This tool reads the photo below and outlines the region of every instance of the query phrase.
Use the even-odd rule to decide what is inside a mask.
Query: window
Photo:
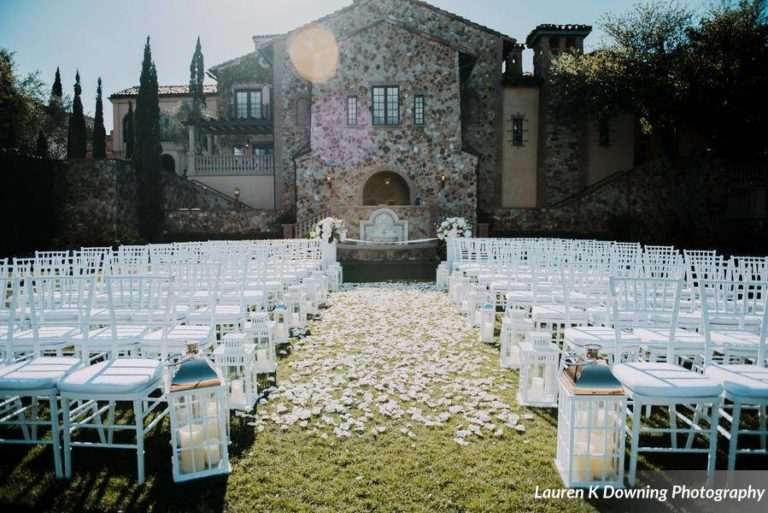
[[[373,125],[398,125],[400,121],[399,98],[399,86],[378,86],[373,88]]]
[[[513,117],[511,121],[512,121],[512,125],[511,134],[512,138],[511,142],[513,146],[523,146],[523,117]]]
[[[419,125],[425,125],[425,97],[422,95],[416,95],[414,98],[414,124]]]
[[[355,96],[348,96],[347,99],[347,126],[356,126],[357,124],[358,98]]]
[[[159,124],[160,136],[161,140],[167,140],[169,135],[170,123],[170,117],[164,114],[159,117]]]
[[[263,116],[262,93],[261,89],[254,89],[250,90],[235,90],[235,117],[238,119],[261,119]]]
[[[253,149],[253,155],[257,156],[262,155],[272,155],[273,153],[273,147],[271,146],[254,146]]]
[[[607,147],[611,145],[610,136],[610,119],[606,116],[601,116],[598,127],[599,137],[599,146],[603,147]]]

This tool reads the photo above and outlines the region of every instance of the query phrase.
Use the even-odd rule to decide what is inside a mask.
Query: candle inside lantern
[[[203,447],[204,437],[204,426],[199,424],[188,424],[178,429],[178,435],[180,443],[181,457],[181,469],[182,473],[186,473],[199,472],[203,467],[205,463],[205,451]]]
[[[275,336],[276,340],[284,340],[286,337],[285,326],[283,323],[277,322],[275,328]]]
[[[219,441],[217,438],[207,438],[204,444],[204,448],[206,463],[209,467],[217,466],[221,460],[221,453]]]
[[[260,363],[266,363],[268,360],[267,355],[268,357],[268,353],[266,348],[256,349],[256,361]]]
[[[574,480],[583,481],[601,480],[605,477],[612,475],[611,463],[612,458],[605,459],[603,454],[599,454],[588,451],[589,447],[586,442],[578,442],[576,445],[576,455],[573,460],[573,466]],[[604,469],[604,461],[606,464]]]
[[[216,400],[213,400],[208,403],[207,408],[206,432],[207,438],[219,438],[219,430],[218,407]]]
[[[245,403],[244,387],[244,383],[242,379],[233,379],[230,383],[230,399],[233,405],[241,405]]]
[[[529,391],[529,396],[531,401],[542,401],[544,396],[544,378],[535,376],[531,378],[531,387]]]

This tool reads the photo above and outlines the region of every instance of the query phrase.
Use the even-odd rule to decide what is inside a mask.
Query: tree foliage
[[[766,131],[766,103],[762,97],[768,85],[768,34],[765,21],[766,0],[744,0],[722,3],[697,20],[691,11],[672,0],[657,0],[650,3],[636,5],[630,12],[619,15],[605,14],[601,24],[607,38],[601,48],[587,55],[564,54],[552,64],[551,73],[556,108],[565,116],[582,118],[585,112],[608,116],[622,111],[638,116],[645,131],[660,140],[673,129],[695,128],[699,138],[698,150],[712,155],[733,157],[747,150],[751,153],[766,150],[766,138],[756,142],[749,134]],[[659,144],[656,149],[664,151],[665,145]]]
[[[149,36],[146,39],[140,77],[139,90],[136,102],[136,109],[133,116],[134,139],[135,143],[132,159],[137,172],[139,226],[142,236],[151,241],[157,240],[162,233],[164,222],[164,198],[161,159],[162,151],[159,122],[160,116],[157,73],[152,59]]]
[[[24,77],[17,76],[13,59],[13,53],[6,49],[0,49],[0,151],[35,154],[37,135],[46,114],[44,100],[44,85],[39,76],[38,72],[29,74]]]
[[[106,133],[104,125],[104,121],[102,99],[102,81],[99,76],[97,87],[96,105],[94,122],[93,137],[93,158],[106,158]]]
[[[201,48],[201,44],[199,36],[198,36],[194,53],[190,65],[190,78],[189,87],[192,100],[192,110],[190,114],[190,119],[198,119],[201,117],[203,108],[206,106],[206,102],[204,92],[204,80],[205,76],[204,59]]]
[[[80,83],[80,76],[78,70],[76,74],[74,88],[74,97],[72,107],[72,111],[69,118],[69,124],[67,154],[67,159],[81,159],[86,157],[87,141],[86,126],[81,97],[82,89]]]
[[[44,122],[43,131],[48,142],[48,152],[49,158],[61,159],[66,157],[68,132],[68,117],[67,112],[71,107],[70,97],[63,94],[60,71],[57,66],[54,81],[48,101],[47,112],[47,118]]]

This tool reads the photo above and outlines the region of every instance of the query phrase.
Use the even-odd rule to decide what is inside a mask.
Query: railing
[[[315,215],[311,218],[297,222],[294,228],[294,236],[298,239],[306,237],[315,225],[320,221],[331,215],[326,211],[325,211]]]
[[[188,176],[212,176],[245,175],[270,176],[274,175],[274,155],[234,156],[236,155],[198,155],[190,157],[188,172]]]

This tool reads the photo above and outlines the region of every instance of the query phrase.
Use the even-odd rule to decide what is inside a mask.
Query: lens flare
[[[297,72],[304,78],[314,83],[325,83],[336,74],[339,61],[339,51],[335,35],[327,28],[318,24],[311,24],[290,35],[288,42],[288,54]]]

